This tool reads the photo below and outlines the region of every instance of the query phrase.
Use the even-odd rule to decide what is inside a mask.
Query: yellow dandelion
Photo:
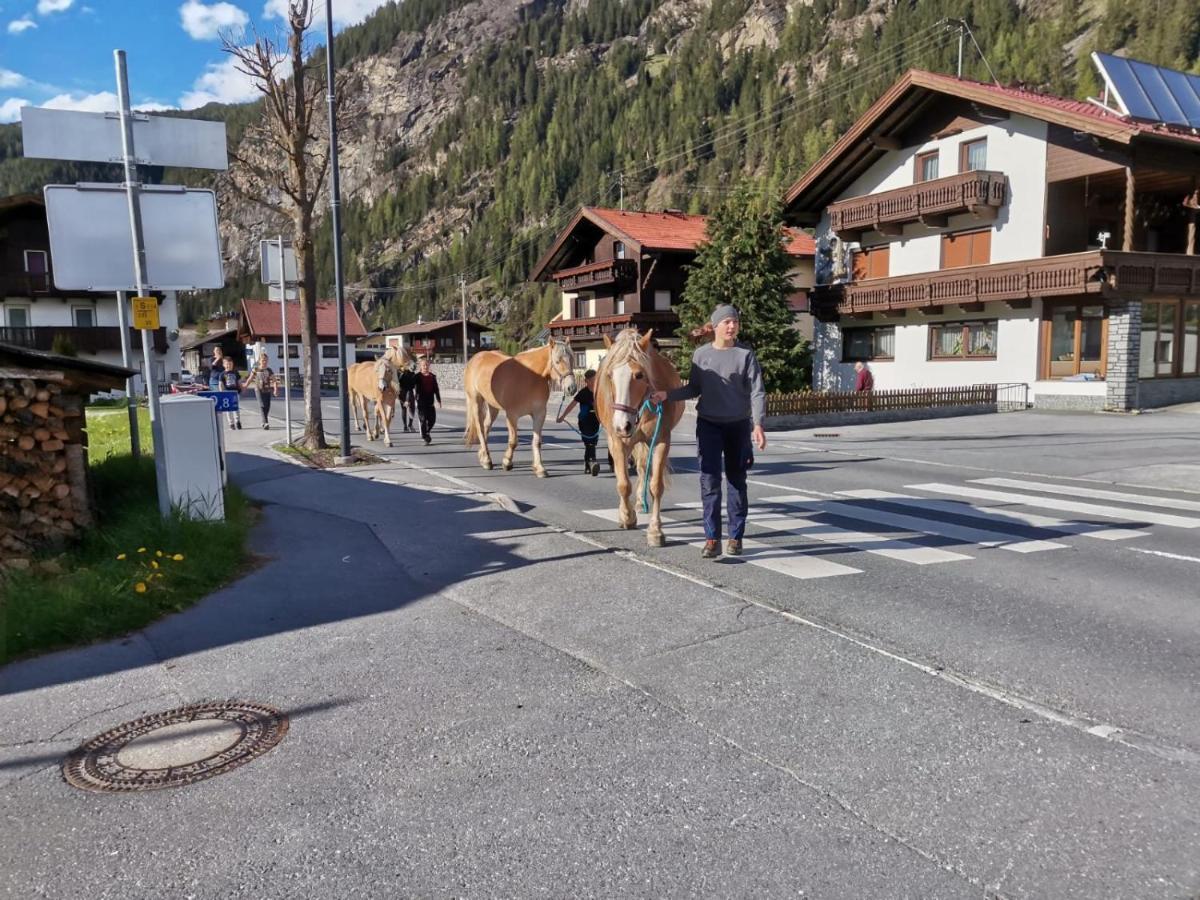
[[[184,561],[185,557],[182,553],[177,553],[172,556],[173,561]]]
[[[137,551],[137,553],[141,554],[146,552],[146,548],[144,547],[139,547]]]
[[[147,592],[147,585],[143,582],[138,582],[134,587],[135,591],[140,594]]]
[[[126,553],[121,553],[116,556],[117,561],[118,560],[124,560],[128,557]]]
[[[164,555],[163,551],[160,550],[156,550],[156,556],[162,558]]]
[[[159,563],[156,561],[152,560],[150,564],[152,568],[157,569],[159,568]]]

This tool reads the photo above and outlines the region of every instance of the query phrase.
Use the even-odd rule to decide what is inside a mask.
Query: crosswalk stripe
[[[803,580],[861,573],[859,569],[826,560],[818,556],[797,552],[795,548],[776,546],[744,538],[742,559],[750,564]],[[686,541],[697,547],[702,547],[704,543],[703,525],[676,522],[664,516],[662,520],[664,534],[673,539]],[[587,514],[612,522],[619,522],[617,510],[613,508],[586,510]]]
[[[973,479],[972,483],[982,484],[997,487],[1031,490],[1038,492],[1137,504],[1167,509],[1200,512],[1200,501],[1195,501],[1173,498],[1160,497],[1070,485],[1036,482],[1004,478],[987,478],[985,479]]]
[[[1051,541],[1020,539],[1006,533],[943,522],[923,517],[913,516],[863,506],[845,502],[803,499],[793,496],[767,498],[759,502],[789,505],[816,506],[815,512],[835,515],[948,538],[1019,553],[1038,552],[1055,549],[1064,549],[1067,545]]]
[[[989,490],[960,485],[930,483],[905,486],[911,490],[916,490],[1033,506],[1117,519],[1191,529],[1200,527],[1200,519],[1191,518],[1156,512],[1078,502],[1068,500],[1023,493]]]
[[[759,513],[751,512],[748,517],[748,525],[792,534],[821,542],[858,550],[917,565],[926,565],[973,559],[967,555],[937,548],[924,546],[882,535],[845,529],[804,518],[777,513]],[[678,508],[694,509],[703,506],[697,502],[678,504]]]
[[[960,501],[951,501],[915,497],[911,495],[875,490],[854,490],[839,492],[844,496],[852,498],[887,500],[898,505],[924,511],[975,519],[996,524],[1004,524],[996,519],[1012,520],[1013,524],[1022,524],[1065,535],[1080,535],[1096,539],[1114,541],[1145,537],[1150,533],[1142,530],[1119,528],[1087,522],[1071,521],[1008,509],[974,507]]]

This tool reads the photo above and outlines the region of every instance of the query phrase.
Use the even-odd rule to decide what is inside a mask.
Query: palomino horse
[[[542,430],[546,415],[551,381],[558,381],[563,391],[572,392],[576,389],[569,344],[551,339],[546,345],[519,353],[514,358],[497,351],[483,351],[471,358],[464,372],[467,418],[464,442],[467,446],[479,441],[478,457],[483,468],[491,469],[493,465],[487,442],[489,431],[499,411],[504,410],[508,431],[508,444],[502,465],[505,470],[511,470],[518,441],[517,420],[527,415],[533,420],[533,469],[538,478],[547,476],[541,458]]]
[[[649,546],[664,546],[661,522],[661,501],[667,485],[671,432],[683,415],[684,403],[668,401],[663,403],[661,419],[645,402],[655,390],[668,391],[680,386],[681,381],[674,365],[651,345],[652,331],[640,336],[635,329],[626,329],[613,341],[605,334],[608,352],[596,372],[596,412],[605,431],[616,477],[619,500],[619,525],[629,530],[637,525],[636,509],[630,498],[631,488],[626,459],[632,454],[638,465],[638,495],[643,493],[647,477],[652,500],[647,538]],[[655,445],[650,456],[650,441]]]
[[[385,355],[373,362],[358,363],[347,368],[347,386],[357,428],[361,417],[369,440],[375,440],[382,434],[386,446],[391,447],[390,426],[399,389],[397,359],[405,359],[403,355],[394,353],[390,347]],[[375,427],[371,427],[369,402],[374,401]]]

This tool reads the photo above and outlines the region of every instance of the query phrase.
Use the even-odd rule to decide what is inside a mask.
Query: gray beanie
[[[732,318],[740,320],[740,315],[738,311],[734,306],[727,304],[722,304],[715,308],[710,318],[711,324],[715,327],[722,321],[727,318]]]

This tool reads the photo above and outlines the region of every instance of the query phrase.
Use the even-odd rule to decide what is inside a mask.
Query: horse
[[[499,411],[504,410],[508,432],[508,444],[502,465],[505,470],[512,470],[514,453],[518,443],[517,420],[525,415],[531,417],[533,424],[533,470],[538,477],[547,477],[541,455],[542,433],[552,381],[558,381],[561,389],[569,393],[575,390],[573,364],[568,343],[551,338],[546,345],[511,356],[497,351],[483,351],[470,358],[464,373],[467,420],[464,442],[467,446],[479,442],[478,458],[482,467],[491,470],[493,465],[487,442],[490,429]]]
[[[632,529],[637,525],[637,511],[630,499],[631,485],[627,467],[628,456],[632,454],[638,469],[638,494],[643,496],[649,476],[649,492],[652,499],[647,537],[649,546],[660,547],[665,543],[661,522],[661,501],[668,485],[671,433],[683,415],[684,403],[676,401],[664,401],[660,417],[645,402],[655,390],[668,391],[680,386],[682,382],[673,364],[652,345],[653,330],[641,336],[636,329],[625,329],[614,342],[606,333],[604,340],[608,352],[598,367],[595,392],[597,414],[605,431],[616,477],[619,502],[618,520],[621,528]],[[650,456],[650,442],[655,442]]]
[[[356,427],[358,427],[360,415],[369,440],[376,440],[382,434],[386,446],[391,447],[390,426],[399,389],[396,360],[398,356],[389,350],[384,356],[372,362],[364,362],[350,366],[347,371],[347,384]],[[371,429],[369,401],[375,401],[375,428]]]

